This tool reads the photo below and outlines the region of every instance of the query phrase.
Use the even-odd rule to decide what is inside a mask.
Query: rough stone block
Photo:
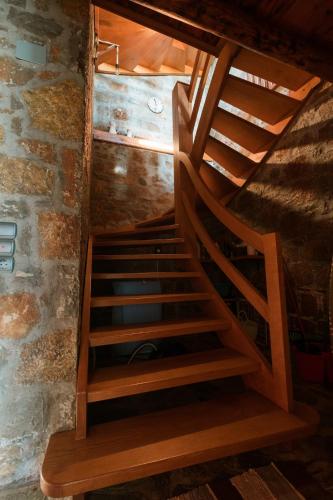
[[[40,36],[44,36],[48,38],[53,38],[59,36],[63,31],[63,27],[52,19],[43,17],[43,16],[26,11],[22,11],[15,8],[11,6],[7,19],[15,26],[20,29],[23,29],[35,35]]]
[[[27,293],[16,293],[18,294],[1,295],[0,306],[0,338],[19,339],[25,337],[38,322],[40,318],[40,314],[35,295]]]
[[[24,149],[28,153],[38,156],[41,159],[49,163],[54,163],[56,158],[54,146],[52,144],[32,139],[23,139],[18,142]]]
[[[52,85],[43,86],[36,89],[23,92],[23,97],[27,105],[32,125],[35,128],[49,133],[62,139],[73,140],[82,138],[82,126],[84,117],[83,112],[83,90],[75,81],[67,80],[66,81]]]
[[[0,179],[0,191],[11,193],[17,193],[35,195],[49,195],[52,193],[54,182],[54,174],[51,170],[39,166],[35,163],[25,159],[14,157],[8,157],[4,155],[0,155],[0,170],[1,174]]]
[[[7,84],[12,85],[23,85],[33,78],[34,74],[33,70],[29,68],[24,67],[23,65],[18,63],[15,59],[7,57],[0,57],[0,81]]]
[[[59,258],[60,259],[69,259],[77,257],[79,253],[79,222],[76,216],[53,212],[45,212],[39,214],[38,219],[40,238],[40,256],[47,259]]]
[[[22,219],[28,216],[30,212],[27,203],[23,200],[5,200],[0,203],[0,217],[12,217],[16,219]]]
[[[5,133],[4,128],[3,126],[0,126],[0,144],[4,142],[5,137]]]
[[[62,160],[63,182],[63,194],[64,204],[69,207],[76,207],[78,203],[79,197],[79,185],[78,181],[79,167],[79,156],[77,151],[69,148],[65,148],[62,152]]]
[[[69,381],[74,380],[76,371],[76,336],[72,330],[69,329],[61,331],[53,332],[43,336],[32,342],[25,344],[21,353],[21,363],[17,372],[17,379],[22,383],[48,382]]]

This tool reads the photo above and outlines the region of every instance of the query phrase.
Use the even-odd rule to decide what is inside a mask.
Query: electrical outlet
[[[0,238],[0,257],[12,257],[15,251],[15,241],[13,240],[1,240]]]
[[[0,257],[0,272],[6,271],[8,272],[12,272],[14,268],[14,258],[12,257]]]

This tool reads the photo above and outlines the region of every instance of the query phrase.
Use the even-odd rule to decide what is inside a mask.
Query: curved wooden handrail
[[[82,315],[79,360],[77,379],[77,413],[76,417],[77,423],[76,430],[78,439],[85,438],[86,432],[86,395],[87,389],[88,369],[89,347],[90,317],[91,288],[92,262],[93,237],[91,234],[88,241],[87,251],[85,277],[84,291],[83,296]]]
[[[238,237],[262,253],[264,253],[264,247],[262,235],[250,228],[234,215],[215,198],[207,187],[194,167],[191,160],[187,154],[183,152],[179,152],[179,159],[185,166],[196,190],[207,206],[220,222],[224,225],[233,233]]]
[[[266,321],[269,321],[269,311],[267,301],[236,267],[231,263],[215,245],[212,239],[204,227],[192,206],[184,190],[182,193],[182,198],[186,213],[195,232],[214,261],[251,304]]]

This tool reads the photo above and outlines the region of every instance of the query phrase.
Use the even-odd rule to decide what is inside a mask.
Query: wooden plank
[[[251,373],[258,370],[258,364],[248,358],[229,349],[217,349],[207,351],[182,355],[155,360],[135,363],[128,365],[123,365],[101,368],[94,371],[88,385],[88,402],[94,402],[121,397],[190,384]]]
[[[219,38],[199,28],[195,28],[181,21],[171,19],[167,16],[135,4],[128,0],[123,0],[120,2],[116,0],[94,0],[93,4],[97,5],[103,9],[108,10],[128,19],[165,35],[169,37],[174,38],[200,50],[210,53],[217,56],[219,52],[218,42]]]
[[[140,138],[135,138],[131,137],[123,136],[119,134],[111,134],[111,133],[95,129],[93,133],[94,140],[111,143],[117,145],[130,147],[143,150],[153,151],[159,153],[173,155],[173,149],[172,145],[170,145],[151,140]]]
[[[122,230],[118,230],[110,231],[110,229],[95,232],[94,234],[98,237],[110,237],[127,236],[131,236],[141,234],[157,233],[166,232],[170,232],[175,230],[179,228],[178,223],[169,225],[139,228],[133,228]]]
[[[117,280],[117,279],[121,280],[132,279],[137,280],[160,279],[187,279],[198,278],[201,274],[197,272],[145,272],[139,273],[96,273],[92,274],[92,279],[95,280]]]
[[[191,293],[178,293],[158,294],[136,295],[126,295],[99,297],[93,297],[91,300],[91,307],[95,308],[98,307],[106,307],[126,305],[166,303],[201,301],[210,300],[211,296],[209,293],[199,292],[193,292]]]
[[[245,80],[229,75],[227,79],[221,95],[222,100],[238,108],[247,113],[273,125],[290,116],[295,113],[300,104],[300,102],[287,96]]]
[[[110,255],[100,255],[96,254],[92,257],[94,261],[114,261],[145,260],[186,260],[191,258],[191,254],[184,253],[174,254],[165,254],[157,253],[155,254],[142,254]]]
[[[197,318],[178,321],[164,321],[144,324],[132,325],[126,325],[110,327],[99,327],[90,332],[90,345],[94,347],[96,346],[117,344],[119,343],[143,341],[160,338],[166,338],[198,333],[212,332],[216,330],[223,330],[229,328],[229,323],[223,319]]]
[[[211,136],[210,135],[207,142],[205,151],[208,156],[215,161],[226,170],[236,177],[246,180],[257,165],[245,156]]]
[[[186,22],[192,26],[205,30],[217,36],[225,38],[244,47],[299,68],[329,81],[333,81],[333,68],[330,63],[332,47],[328,44],[323,44],[311,33],[305,34],[301,31],[291,32],[289,28],[280,27],[274,20],[270,21],[266,18],[257,17],[244,6],[243,8],[224,0],[212,1],[198,7],[190,0],[133,0],[134,3],[142,5],[170,16],[174,22],[178,20]]]
[[[175,217],[174,210],[174,208],[172,208],[172,213],[168,213],[155,217],[153,217],[150,219],[145,220],[136,224],[136,227],[146,227],[150,226],[159,225],[164,222],[169,222],[174,221]]]
[[[212,194],[217,200],[221,200],[225,196],[234,191],[238,186],[234,184],[231,180],[222,173],[212,166],[205,162],[202,162],[199,172],[199,174],[205,185],[209,189]]]
[[[214,114],[217,107],[224,87],[232,60],[238,50],[237,47],[227,42],[224,46],[218,59],[216,65],[205,102],[205,108],[200,118],[194,140],[191,156],[195,168],[199,168],[205,149],[205,147],[210,130]]]
[[[135,240],[136,239],[128,240],[116,240],[118,239],[111,240],[104,240],[94,242],[94,247],[113,247],[136,246],[140,246],[163,245],[175,245],[184,243],[184,238],[155,238],[157,239]]]
[[[171,45],[169,48],[168,52],[165,57],[164,64],[167,66],[177,69],[180,73],[185,73],[185,67],[186,57],[184,49]]]
[[[197,403],[172,409],[120,420],[92,427],[86,440],[76,441],[74,431],[61,432],[52,436],[49,442],[41,472],[41,487],[44,494],[53,497],[63,497],[97,489],[191,465],[279,443],[286,440],[304,437],[315,431],[318,421],[315,411],[303,404],[296,404],[294,414],[288,414],[264,398],[254,393],[245,393],[233,395],[225,395],[218,400]]]
[[[209,73],[210,68],[213,62],[214,57],[207,54],[204,61],[204,65],[201,76],[198,89],[195,100],[191,115],[190,123],[190,127],[193,132],[195,126],[203,95],[207,81]]]
[[[191,104],[193,100],[197,82],[199,75],[200,69],[200,65],[204,55],[202,51],[197,51],[197,52],[194,64],[190,83],[188,90],[188,102]]]
[[[271,133],[263,128],[256,125],[231,113],[220,108],[218,108],[213,119],[212,128],[219,132],[252,153],[267,152],[272,143],[276,137],[276,135]],[[207,148],[206,151],[208,153]]]
[[[232,66],[242,71],[255,75],[268,81],[273,82],[280,86],[296,91],[311,79],[312,75],[302,70],[255,52],[244,49],[242,49],[234,60]]]
[[[269,320],[272,369],[275,385],[276,401],[281,407],[287,411],[293,411],[293,393],[290,358],[287,316],[282,258],[282,252],[279,238],[276,233],[271,233],[263,236],[264,245],[265,265],[267,293],[270,319]]]
[[[248,243],[262,253],[264,248],[262,237],[259,233],[251,229],[217,201],[205,185],[197,172],[194,168],[189,157],[184,153],[180,153],[179,155],[182,162],[185,166],[196,189],[196,190],[208,207],[221,222],[231,231],[242,240]]]
[[[241,293],[267,322],[269,319],[269,313],[267,301],[265,299],[261,294],[247,279],[216,246],[214,242],[209,235],[204,226],[190,204],[185,194],[183,194],[183,201],[188,217],[190,220],[193,228],[204,246],[213,260],[221,270],[230,280]]]
[[[90,317],[91,285],[93,237],[91,235],[88,241],[86,261],[85,277],[83,298],[81,331],[80,342],[80,346],[76,393],[76,439],[83,439],[86,437],[87,425],[87,392],[88,370],[89,344]]]

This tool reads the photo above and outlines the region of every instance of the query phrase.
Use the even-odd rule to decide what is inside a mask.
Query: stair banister
[[[277,234],[262,235],[249,227],[216,199],[201,178],[199,171],[215,111],[220,99],[221,90],[233,59],[238,50],[237,46],[226,42],[218,60],[202,111],[194,141],[192,143],[191,114],[191,107],[185,85],[179,83],[175,86],[173,97],[174,123],[175,199],[176,221],[191,224],[189,216],[192,214],[192,228],[187,235],[192,242],[194,253],[197,246],[195,241],[196,237],[212,250],[209,240],[203,241],[207,235],[202,231],[202,224],[195,224],[199,222],[196,210],[196,200],[200,197],[216,217],[235,235],[252,246],[264,255],[267,287],[267,301],[241,276],[223,254],[214,252],[213,258],[235,285],[247,298],[270,325],[271,351],[272,364],[271,379],[266,372],[262,381],[262,392],[287,411],[292,411],[293,401],[290,368],[289,351],[283,278],[281,270],[281,254]],[[261,381],[257,378],[254,383],[259,392]],[[248,343],[247,334],[243,330],[244,342]],[[241,328],[235,320],[235,328]],[[261,357],[258,350],[256,356]],[[252,346],[255,353],[256,347]]]

